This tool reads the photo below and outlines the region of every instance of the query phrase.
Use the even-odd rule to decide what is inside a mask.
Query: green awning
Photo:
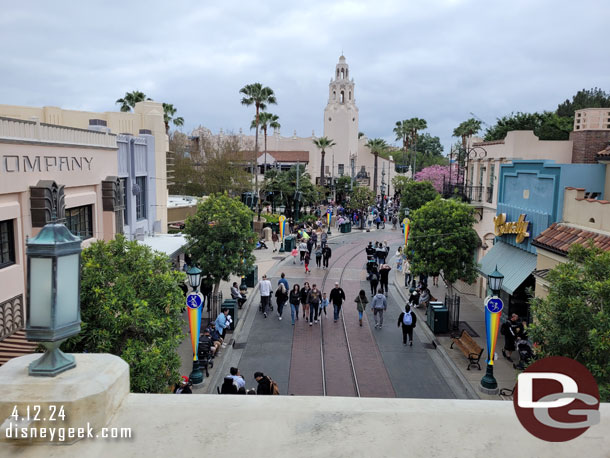
[[[497,242],[482,259],[479,271],[486,276],[493,272],[497,266],[499,272],[504,275],[502,289],[511,295],[536,268],[537,259],[536,255],[530,253],[501,242]]]

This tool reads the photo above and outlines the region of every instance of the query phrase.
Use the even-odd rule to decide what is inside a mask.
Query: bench
[[[455,343],[462,352],[469,360],[467,370],[470,370],[470,367],[476,365],[480,371],[481,368],[479,363],[483,350],[469,334],[463,329],[459,338],[454,338],[450,348],[452,348]]]

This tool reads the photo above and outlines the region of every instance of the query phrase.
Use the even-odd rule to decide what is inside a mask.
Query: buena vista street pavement
[[[226,335],[228,344],[216,361],[210,375],[194,392],[214,393],[231,366],[239,367],[248,387],[255,387],[254,372],[261,371],[270,376],[279,384],[281,394],[302,395],[356,396],[371,397],[452,398],[478,398],[478,393],[456,364],[460,358],[455,354],[456,362],[446,353],[460,351],[437,348],[439,342],[427,328],[424,314],[418,311],[418,323],[415,329],[413,347],[403,346],[401,329],[395,324],[405,304],[404,277],[394,272],[390,274],[390,292],[382,330],[375,329],[372,311],[369,303],[361,328],[358,323],[358,315],[354,300],[360,289],[364,289],[370,301],[370,288],[366,278],[364,248],[369,241],[388,241],[390,248],[389,264],[395,269],[395,263],[390,261],[397,247],[403,243],[401,231],[392,231],[389,227],[385,230],[367,232],[355,231],[349,234],[339,234],[336,229],[328,242],[333,251],[328,270],[310,264],[311,274],[305,276],[304,267],[297,261],[296,266],[288,253],[272,253],[272,249],[256,251],[259,277],[266,273],[275,291],[280,273],[284,272],[290,284],[316,283],[321,290],[328,294],[338,280],[346,295],[342,316],[337,323],[333,323],[332,306],[328,306],[328,313],[316,324],[309,326],[300,313],[299,320],[292,327],[289,305],[285,306],[282,321],[278,320],[276,302],[273,298],[274,309],[266,318],[258,311],[259,295],[257,287],[249,289],[247,302],[241,312],[235,333]],[[182,373],[189,373],[191,364],[190,339],[186,338],[181,348]],[[474,370],[472,375],[480,379],[484,371]]]

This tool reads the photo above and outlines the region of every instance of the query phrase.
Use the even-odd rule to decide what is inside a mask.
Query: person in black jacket
[[[402,326],[403,340],[403,345],[407,346],[407,335],[409,339],[409,345],[412,346],[413,338],[413,330],[416,326],[417,316],[411,309],[408,303],[405,307],[405,312],[400,313],[398,320],[398,327]]]
[[[335,282],[335,287],[331,290],[329,298],[329,304],[332,303],[334,310],[334,322],[337,322],[341,308],[342,304],[346,297],[343,289],[340,287],[338,282]]]
[[[258,383],[257,392],[258,395],[272,395],[271,379],[267,376],[266,376],[261,372],[255,372],[254,377]]]
[[[331,248],[327,245],[325,245],[322,251],[323,261],[323,266],[324,268],[328,268],[329,264],[329,259],[331,258],[332,252]]]

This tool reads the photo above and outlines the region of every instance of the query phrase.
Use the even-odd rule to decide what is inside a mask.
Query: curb
[[[426,337],[434,346],[445,363],[457,377],[463,386],[463,388],[469,399],[481,399],[476,391],[462,373],[455,363],[448,354],[446,349],[436,340],[436,336],[434,334],[428,327],[426,323],[426,316],[418,309],[413,309],[417,315],[419,320],[424,323],[423,325],[418,327]],[[399,285],[394,281],[394,287],[402,298],[405,303],[408,303],[408,298]],[[398,273],[396,271],[394,280],[396,280]]]

